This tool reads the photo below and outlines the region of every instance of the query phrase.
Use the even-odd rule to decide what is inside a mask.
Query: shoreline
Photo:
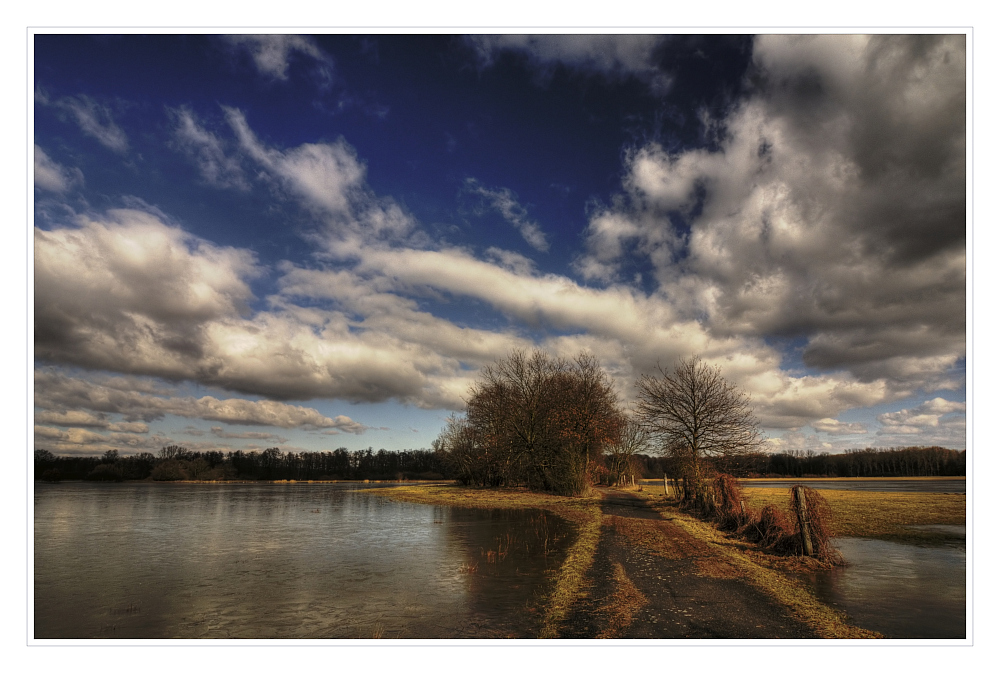
[[[844,614],[818,600],[803,583],[788,572],[816,570],[815,564],[797,557],[779,557],[755,550],[752,545],[729,539],[711,524],[679,511],[673,502],[661,496],[602,488],[593,494],[576,498],[509,489],[482,489],[441,485],[415,485],[376,491],[381,496],[409,502],[476,508],[530,508],[543,509],[568,519],[580,527],[577,540],[570,549],[551,590],[544,600],[546,607],[538,637],[558,637],[567,626],[567,616],[571,614],[580,620],[581,607],[595,600],[593,571],[600,542],[606,539],[615,518],[602,512],[602,506],[612,492],[634,497],[640,507],[655,515],[655,520],[670,527],[674,534],[695,542],[708,557],[697,557],[699,568],[709,568],[707,576],[738,582],[787,611],[788,618],[812,631],[816,638],[851,639],[881,638],[880,634],[853,626]],[[645,540],[654,548],[672,544],[672,538],[659,534]],[[583,619],[596,620],[593,614]]]

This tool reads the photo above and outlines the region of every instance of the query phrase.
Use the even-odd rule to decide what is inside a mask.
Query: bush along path
[[[601,489],[601,526],[594,559],[583,579],[587,590],[544,635],[566,638],[704,638],[729,639],[878,638],[879,634],[852,626],[844,615],[818,601],[803,584],[766,565],[766,560],[747,543],[729,539],[713,526],[681,512],[660,499],[650,499],[625,491]]]

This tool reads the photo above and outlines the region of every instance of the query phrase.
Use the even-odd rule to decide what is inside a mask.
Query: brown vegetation
[[[824,489],[824,498],[830,510],[829,534],[835,537],[863,537],[902,541],[932,541],[943,538],[943,534],[935,530],[919,529],[914,526],[941,525],[964,525],[966,521],[966,496],[962,494],[940,493],[898,493]],[[787,489],[771,488],[751,488],[745,490],[748,504],[758,508],[784,506],[788,498]]]
[[[465,418],[453,417],[435,445],[446,455],[453,474],[463,484],[496,487],[525,485],[532,489],[568,495],[582,495],[589,487],[588,470],[591,460],[597,457],[618,433],[624,421],[617,395],[607,375],[593,356],[581,352],[573,361],[552,358],[538,350],[529,355],[522,351],[515,351],[508,356],[484,368],[471,390]]]

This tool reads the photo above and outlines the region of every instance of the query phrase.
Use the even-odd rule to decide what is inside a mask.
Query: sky
[[[635,398],[635,378],[696,354],[749,393],[771,450],[840,451],[874,446],[935,445],[966,449],[966,35],[316,35],[34,35],[34,448],[61,454],[153,451],[172,443],[198,450],[426,449],[462,403],[480,368],[517,349],[538,348],[561,358],[589,351],[606,367],[626,405]]]

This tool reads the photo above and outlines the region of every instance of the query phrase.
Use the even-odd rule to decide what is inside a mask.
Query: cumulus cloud
[[[717,336],[806,337],[803,362],[822,371],[846,370],[864,382],[888,381],[901,390],[915,386],[929,390],[958,385],[950,371],[965,354],[965,44],[963,36],[815,36],[760,36],[754,46],[754,77],[761,87],[718,121],[719,147],[672,152],[654,142],[634,149],[628,156],[622,198],[594,212],[588,229],[588,251],[576,261],[576,270],[587,279],[616,282],[625,255],[638,254],[650,260],[661,288],[681,316],[704,316],[705,325]]]
[[[251,252],[215,246],[163,222],[153,214],[134,210],[114,210],[98,220],[81,216],[78,227],[46,231],[36,228],[34,239],[35,283],[35,343],[36,357],[98,369],[129,372],[129,363],[144,363],[141,373],[175,377],[185,370],[190,357],[203,354],[205,322],[247,312],[247,302],[253,298],[246,280],[260,273]]]
[[[275,80],[287,80],[290,61],[297,55],[308,57],[316,64],[318,72],[328,81],[332,76],[333,62],[329,55],[322,51],[311,38],[295,35],[227,35],[223,38],[236,48],[248,51],[260,74]]]
[[[34,144],[34,187],[58,193],[66,192],[75,186],[83,183],[83,173],[77,168],[69,169],[57,163],[48,156],[40,146]]]
[[[287,428],[338,428],[353,432],[360,427],[348,417],[342,416],[332,419],[309,407],[292,405],[272,400],[252,400],[241,398],[220,399],[210,396],[196,397],[179,395],[163,396],[128,389],[115,388],[82,378],[75,378],[53,370],[36,371],[34,405],[44,411],[37,416],[49,422],[80,420],[90,417],[105,420],[107,414],[121,415],[127,422],[143,421],[147,423],[164,418],[167,414],[237,425],[256,425]],[[90,426],[112,429],[111,424],[99,425],[95,420]],[[80,423],[68,422],[64,425],[84,425]]]
[[[966,403],[950,401],[938,397],[926,401],[913,408],[882,414],[876,418],[883,426],[876,432],[886,443],[899,444],[908,444],[958,446],[964,446],[966,437]]]
[[[224,106],[227,119],[238,139],[241,149],[274,180],[322,220],[327,233],[341,239],[366,242],[404,240],[414,229],[417,222],[392,199],[376,197],[367,186],[365,179],[366,168],[354,149],[342,138],[332,143],[308,143],[286,150],[265,146],[251,129],[242,111]]]
[[[248,439],[257,440],[281,444],[287,443],[289,439],[270,433],[252,431],[246,432],[234,432],[226,431],[220,426],[212,426],[209,431],[215,436],[224,439]]]
[[[231,188],[247,192],[250,187],[238,157],[226,151],[225,143],[216,135],[204,128],[199,122],[191,110],[184,108],[167,110],[175,124],[175,146],[197,165],[203,179],[210,185],[222,188]]]
[[[488,189],[473,178],[467,178],[465,184],[465,190],[469,193],[480,196],[490,207],[500,212],[504,219],[514,227],[522,236],[527,243],[537,250],[544,252],[549,249],[549,244],[543,231],[537,223],[528,218],[527,210],[518,202],[516,194],[507,188],[493,189]]]
[[[103,146],[119,154],[126,154],[129,145],[127,135],[115,121],[111,109],[107,105],[101,104],[86,95],[61,97],[53,104],[71,115],[83,133],[94,138]]]
[[[482,67],[490,67],[501,52],[510,51],[525,54],[536,68],[540,68],[544,76],[557,63],[578,70],[600,73],[606,76],[618,78],[630,75],[635,76],[648,83],[655,93],[664,93],[669,89],[670,78],[656,66],[656,53],[667,37],[658,35],[597,35],[593,34],[551,35],[474,35],[465,37],[466,43],[473,48]]]
[[[813,429],[819,432],[823,432],[833,435],[844,435],[867,434],[868,430],[864,423],[846,423],[830,418],[824,418],[810,424]]]

